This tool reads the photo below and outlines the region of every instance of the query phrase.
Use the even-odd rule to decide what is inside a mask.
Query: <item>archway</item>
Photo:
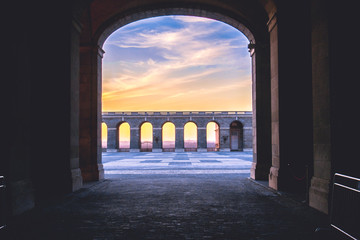
[[[121,123],[118,130],[119,144],[119,151],[124,152],[128,152],[130,149],[130,127],[129,123],[125,122],[124,122],[122,123]]]
[[[197,129],[198,129],[196,124],[193,122],[187,122],[184,126],[184,150],[187,151],[197,151],[198,143],[197,145],[198,138]]]
[[[106,123],[102,122],[101,127],[101,143],[103,151],[106,151],[107,146],[108,130]]]
[[[152,151],[153,143],[153,128],[151,123],[150,122],[146,122],[142,124],[140,128],[140,151],[143,152],[150,152]]]
[[[174,152],[175,150],[175,125],[171,122],[166,122],[162,127],[162,148],[164,152]]]
[[[207,147],[207,151],[219,151],[220,145],[220,131],[219,124],[215,122],[209,122],[206,127],[206,133]]]
[[[247,6],[257,14],[253,15],[246,11],[242,12],[234,12],[214,3],[210,3],[206,6],[200,3],[191,6],[186,4],[162,5],[162,4],[152,7],[139,3],[140,7],[131,9],[121,8],[115,4],[100,14],[96,8],[102,5],[101,1],[95,0],[90,7],[85,13],[82,19],[85,24],[81,36],[81,66],[88,75],[81,74],[82,84],[90,86],[94,90],[92,98],[101,99],[99,95],[99,81],[101,84],[101,60],[103,53],[102,47],[104,42],[110,34],[119,28],[129,23],[142,19],[159,16],[170,15],[180,15],[205,17],[221,21],[234,27],[243,33],[250,40],[249,48],[252,61],[253,97],[253,110],[255,114],[253,118],[253,128],[256,136],[254,144],[255,151],[253,168],[256,173],[263,166],[267,167],[271,158],[270,117],[270,86],[269,47],[268,43],[269,39],[269,33],[266,25],[269,19],[267,14],[263,7],[259,5]],[[90,118],[96,119],[101,113],[98,111],[87,112],[85,109],[80,115],[87,119]],[[268,178],[268,172],[261,171],[253,178],[264,179]],[[86,107],[89,101],[85,98],[81,103]],[[267,4],[267,7],[272,11],[272,4]],[[258,22],[254,26],[250,22]],[[82,149],[90,149],[90,147],[82,147]],[[95,20],[90,23],[89,18]],[[109,1],[110,5],[116,2]],[[206,147],[206,143],[200,145]]]
[[[243,151],[243,125],[238,121],[233,121],[230,125],[230,150],[233,151]]]

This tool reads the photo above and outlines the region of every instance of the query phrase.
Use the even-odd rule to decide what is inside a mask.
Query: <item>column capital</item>
[[[100,56],[102,59],[105,52],[99,45],[95,44],[85,44],[80,46],[80,53],[89,52],[94,52]]]
[[[78,18],[73,17],[72,21],[72,25],[75,30],[76,28],[77,33],[78,33],[80,34],[83,28],[83,24],[81,22]]]
[[[267,21],[268,30],[270,33],[273,29],[277,24],[277,13],[275,12],[269,19],[268,23]]]
[[[248,50],[250,54],[251,57],[255,54],[256,44],[251,41],[250,42],[248,45]]]

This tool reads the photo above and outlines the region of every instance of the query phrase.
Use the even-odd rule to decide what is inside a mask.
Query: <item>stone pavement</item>
[[[309,240],[314,239],[314,231],[316,227],[325,224],[325,216],[310,208],[283,195],[282,196],[251,180],[243,174],[142,174],[120,174],[115,178],[107,179],[96,183],[86,184],[84,188],[61,199],[21,216],[10,224],[8,229],[9,239],[63,240],[67,239],[72,240],[114,239],[143,240],[147,239],[166,240],[189,239],[254,240]]]
[[[185,152],[181,153],[169,152],[154,153],[150,152],[133,153],[125,152],[126,153],[117,152],[113,153],[107,152],[102,155],[106,179],[115,177],[119,174],[220,174],[231,173],[250,174],[250,170],[252,162],[252,151],[247,151],[245,152]]]

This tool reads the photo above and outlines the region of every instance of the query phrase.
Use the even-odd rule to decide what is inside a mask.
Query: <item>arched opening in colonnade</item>
[[[186,152],[189,151],[197,151],[198,143],[198,135],[197,133],[198,129],[197,125],[193,122],[187,122],[184,126],[184,149]]]
[[[241,122],[237,121],[233,121],[230,125],[230,147],[231,151],[242,151],[243,149],[243,126]]]
[[[101,125],[101,145],[103,150],[105,150],[107,147],[108,130],[106,123],[102,122]]]
[[[207,147],[207,151],[219,151],[220,145],[220,131],[219,124],[213,121],[211,122],[209,122],[206,127],[206,135]]]
[[[153,128],[152,124],[148,122],[144,122],[140,127],[140,151],[143,152],[151,152],[153,147]]]
[[[118,147],[120,152],[128,152],[130,149],[130,127],[129,123],[125,122],[124,122],[120,124],[118,130],[118,139],[119,145]]]
[[[266,12],[258,12],[259,21],[264,25],[259,24],[251,25],[251,15],[235,13],[230,13],[229,10],[220,10],[224,6],[211,7],[209,8],[201,3],[195,7],[185,3],[180,5],[164,6],[159,5],[154,8],[147,6],[132,9],[128,12],[118,8],[119,6],[114,5],[114,9],[108,7],[107,11],[112,12],[109,16],[107,13],[97,15],[96,11],[96,7],[102,4],[100,0],[94,0],[94,8],[88,9],[83,20],[88,21],[89,17],[88,13],[92,12],[90,18],[99,22],[94,25],[87,23],[81,37],[82,52],[81,56],[84,60],[81,68],[85,68],[85,72],[89,72],[89,59],[93,65],[91,69],[92,80],[84,84],[91,85],[95,89],[99,86],[98,82],[102,80],[101,72],[102,68],[101,61],[104,53],[103,48],[105,41],[112,33],[130,23],[136,22],[140,20],[154,17],[174,15],[192,16],[203,17],[220,21],[233,27],[245,35],[248,40],[245,46],[250,42],[249,47],[250,57],[247,51],[247,56],[252,65],[251,67],[253,84],[253,91],[258,97],[252,99],[253,108],[256,108],[256,116],[253,116],[253,122],[257,122],[254,126],[263,126],[261,135],[257,136],[255,145],[257,150],[256,159],[253,166],[265,165],[266,169],[269,163],[263,161],[269,161],[271,152],[271,144],[268,137],[270,118],[270,91],[269,45],[267,45],[269,38],[266,24],[268,20]],[[227,134],[221,137],[220,141],[220,145],[229,149],[230,136],[226,126]],[[156,59],[149,59],[149,61],[144,61],[138,65],[139,67],[156,63]],[[229,94],[218,101],[210,101],[206,98],[204,100],[214,103],[223,101],[230,102],[227,98]],[[185,136],[180,137],[185,140],[184,145],[185,149],[189,148],[187,140]],[[132,145],[136,148],[141,149],[138,143],[131,141]],[[199,129],[202,135],[205,131],[206,126],[201,126]],[[129,99],[137,93],[132,90],[130,96],[124,96]],[[205,143],[201,142],[199,146],[206,149],[206,138]],[[150,85],[148,89],[148,94],[151,94],[151,90],[154,85]],[[267,178],[267,173],[256,178]],[[84,111],[83,115],[85,119],[87,114],[93,114]],[[102,98],[95,94],[92,98],[101,99]],[[150,103],[144,97],[142,103]],[[173,38],[160,38],[163,40],[173,40]],[[159,126],[155,126],[155,131],[157,135]],[[135,80],[132,86],[139,87]],[[199,89],[207,85],[202,85],[193,89]],[[168,82],[161,82],[160,85],[166,85]],[[230,85],[223,88],[225,89],[231,89]],[[137,130],[135,129],[130,131],[137,134]],[[254,129],[255,136],[258,132],[258,129]],[[202,91],[193,91],[201,95]],[[83,101],[83,105],[88,105],[87,101]],[[213,82],[219,83],[218,77]],[[175,131],[180,133],[180,127]],[[234,46],[235,42],[227,46]],[[254,168],[256,172],[261,168]],[[260,7],[253,5],[254,9]],[[84,73],[82,79],[86,80]],[[196,138],[196,150],[198,143]],[[207,59],[213,58],[208,55]],[[214,5],[210,2],[208,6]],[[256,45],[260,47],[255,50]],[[137,54],[131,56],[136,58]],[[100,92],[94,90],[94,93]],[[182,147],[182,144],[177,145]],[[119,91],[125,93],[125,91]]]
[[[175,150],[175,125],[171,122],[166,122],[162,127],[162,148],[164,152],[174,152]]]

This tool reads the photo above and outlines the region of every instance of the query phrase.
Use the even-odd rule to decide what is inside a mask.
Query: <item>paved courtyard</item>
[[[169,152],[163,152],[159,153],[147,152],[134,153],[126,152],[107,152],[103,153],[102,158],[104,166],[106,178],[110,178],[115,177],[120,174],[225,174],[227,173],[249,175],[252,162],[252,151],[246,151],[244,152],[185,152],[181,153]]]
[[[108,240],[200,240],[205,239],[226,240],[318,240],[313,231],[319,226],[326,226],[327,222],[326,216],[300,202],[294,200],[286,195],[277,193],[248,178],[252,159],[252,152],[214,152],[212,153],[104,153],[103,157],[106,179],[98,182],[88,183],[80,190],[25,214],[10,222],[6,231],[7,239],[33,240]]]

